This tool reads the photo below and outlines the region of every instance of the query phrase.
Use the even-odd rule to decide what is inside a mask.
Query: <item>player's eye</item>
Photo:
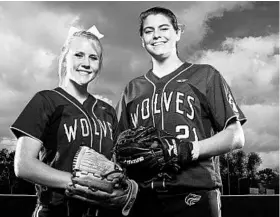
[[[83,54],[79,52],[80,53],[76,53],[73,55],[79,58],[82,58],[84,55]]]
[[[159,29],[162,31],[166,31],[170,29],[166,27],[164,28]]]
[[[151,29],[145,29],[144,32],[145,34],[149,34],[153,32],[153,30]]]
[[[88,57],[92,60],[98,60],[100,58],[96,55],[91,55]]]

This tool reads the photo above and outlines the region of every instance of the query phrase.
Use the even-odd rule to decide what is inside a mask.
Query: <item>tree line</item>
[[[20,178],[16,177],[14,170],[14,161],[15,151],[9,152],[7,148],[6,150],[5,148],[0,151],[0,194],[27,194],[34,195],[35,193],[35,189],[34,184],[31,183]]]
[[[247,154],[242,150],[236,150],[224,155],[220,156],[220,171],[222,179],[223,185],[223,194],[237,195],[244,194],[249,194],[249,188],[258,188],[261,194],[265,194],[267,189],[274,189],[275,194],[279,194],[279,166],[276,168],[267,168],[260,170],[258,170],[262,162],[262,160],[259,154],[255,152],[251,152]]]
[[[261,170],[257,170],[262,162],[262,160],[258,153],[252,152],[247,154],[242,150],[237,150],[224,155],[220,155],[220,171],[222,179],[223,185],[222,194],[227,195],[249,194],[248,189],[251,188],[270,189],[274,189],[275,193],[279,195],[279,168],[266,168]],[[0,151],[0,194],[35,194],[34,184],[31,183],[15,176],[14,169],[14,161],[15,151],[10,152],[5,148]]]

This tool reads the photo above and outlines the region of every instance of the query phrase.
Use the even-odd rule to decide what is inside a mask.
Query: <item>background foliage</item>
[[[242,150],[238,150],[229,153],[225,155],[220,156],[220,171],[222,179],[223,184],[223,188],[222,190],[224,195],[228,195],[249,194],[249,188],[259,188],[261,193],[265,193],[265,189],[274,189],[276,194],[279,194],[279,168],[266,168],[261,170],[257,170],[261,163],[262,160],[258,153],[252,152],[247,154]],[[14,169],[14,159],[15,151],[10,152],[6,149],[2,149],[0,152],[0,194],[35,194],[34,184],[26,181],[22,179],[15,176]]]

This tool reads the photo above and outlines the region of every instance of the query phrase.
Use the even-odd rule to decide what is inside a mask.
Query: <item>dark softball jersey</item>
[[[154,75],[151,70],[144,75],[134,79],[127,85],[118,104],[116,109],[119,122],[119,129],[122,131],[126,129],[141,126],[154,126],[160,129],[165,130],[181,139],[193,141],[206,139],[226,128],[231,123],[235,121],[240,121],[242,125],[246,122],[246,118],[236,103],[229,87],[225,80],[217,70],[210,65],[196,64],[191,64],[186,62],[170,74],[161,78]],[[218,157],[212,157],[208,159],[193,161],[182,173],[178,175],[175,182],[169,184],[176,188],[178,185],[182,189],[213,189],[222,186],[219,168],[219,161]]]
[[[29,102],[11,127],[12,132],[18,137],[22,135],[31,137],[39,141],[43,146],[39,154],[39,159],[43,162],[54,168],[65,171],[72,172],[72,164],[74,156],[81,145],[86,145],[103,154],[111,160],[111,152],[116,134],[117,120],[116,114],[114,108],[108,104],[89,95],[83,104],[82,104],[61,88],[57,88],[52,90],[46,90],[38,92]],[[64,189],[55,189],[37,185],[36,187],[40,202],[44,204],[58,204],[63,202],[64,194]]]

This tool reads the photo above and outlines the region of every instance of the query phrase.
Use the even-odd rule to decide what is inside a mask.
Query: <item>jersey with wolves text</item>
[[[182,66],[166,76],[159,78],[153,74],[152,69],[144,75],[134,79],[126,86],[121,98],[116,107],[119,124],[119,129],[122,131],[126,129],[142,126],[154,126],[159,129],[165,130],[178,138],[187,140],[196,141],[208,138],[224,129],[231,123],[235,121],[240,121],[242,125],[246,120],[244,115],[236,103],[229,86],[219,72],[213,67],[209,65],[196,64],[192,64],[185,62]],[[194,188],[213,189],[222,185],[219,169],[219,162],[218,157],[212,157],[208,159],[194,161],[191,165],[178,175],[177,180],[173,185]]]
[[[18,137],[22,135],[30,137],[38,141],[42,144],[42,148],[39,154],[39,159],[43,162],[54,168],[65,171],[72,172],[72,164],[74,157],[81,144],[92,148],[98,152],[103,154],[109,159],[111,159],[111,150],[113,146],[116,135],[117,119],[115,111],[113,107],[91,95],[90,94],[83,104],[82,104],[61,88],[56,88],[52,90],[46,90],[36,93],[23,110],[11,127],[12,132]],[[60,192],[61,189],[53,189],[50,191],[45,187],[37,185],[36,189],[42,203],[55,203],[63,201],[64,192]],[[58,192],[56,194],[50,192]]]

